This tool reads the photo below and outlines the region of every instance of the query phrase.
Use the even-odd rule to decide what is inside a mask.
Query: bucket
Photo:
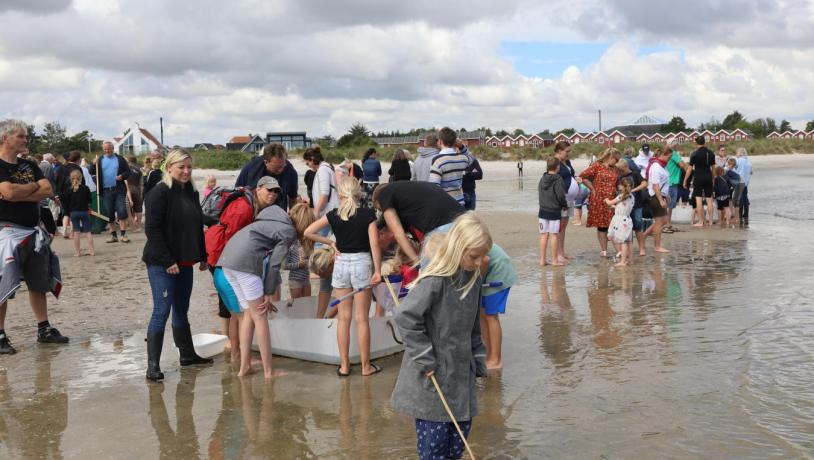
[[[224,351],[224,343],[228,340],[228,337],[224,335],[204,333],[194,334],[192,338],[195,351],[198,355],[204,358],[210,358]]]

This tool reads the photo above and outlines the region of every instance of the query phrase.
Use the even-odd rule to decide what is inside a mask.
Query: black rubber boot
[[[163,347],[164,331],[158,332],[147,332],[148,368],[146,374],[146,379],[153,381],[164,380],[164,375],[160,369],[160,359]]]
[[[203,358],[197,355],[194,349],[190,327],[189,324],[185,326],[172,328],[175,345],[179,349],[181,366],[186,366],[198,364],[209,364],[213,363],[213,360],[208,358]]]

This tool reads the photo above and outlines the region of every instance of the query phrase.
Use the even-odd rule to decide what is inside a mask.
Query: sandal
[[[664,227],[661,232],[665,234],[670,234],[674,233],[674,231],[673,229],[669,227]]]
[[[351,372],[350,367],[347,373],[342,373],[341,370],[341,366],[339,366],[336,372],[338,376],[343,378],[347,377],[351,375]]]
[[[374,371],[368,374],[362,374],[363,377],[365,377],[373,375],[378,373],[382,371],[382,369],[381,367],[376,365],[376,364],[371,363],[371,367],[375,368],[374,369]]]

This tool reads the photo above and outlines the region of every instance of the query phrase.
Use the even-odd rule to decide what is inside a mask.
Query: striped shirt
[[[302,283],[308,283],[310,280],[310,274],[308,268],[299,268],[299,265],[302,259],[302,249],[299,242],[295,241],[289,248],[287,258],[284,266],[289,272],[289,282],[294,281],[298,281]]]
[[[465,146],[459,151],[454,148],[445,148],[438,153],[433,159],[432,165],[430,169],[429,182],[437,184],[447,193],[458,201],[462,206],[464,203],[464,198],[462,188],[462,179],[468,166],[473,162],[474,158]]]

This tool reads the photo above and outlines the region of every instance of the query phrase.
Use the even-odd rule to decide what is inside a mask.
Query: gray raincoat
[[[430,379],[423,375],[434,369],[436,378],[456,419],[463,421],[471,420],[477,413],[475,389],[475,377],[486,375],[485,358],[487,354],[480,335],[479,311],[482,278],[478,279],[468,294],[461,300],[459,288],[465,284],[471,273],[460,270],[455,276],[447,278],[439,277],[427,277],[412,288],[398,310],[395,320],[401,331],[405,349],[401,367],[391,399],[392,407],[415,418],[439,422],[451,422]]]

